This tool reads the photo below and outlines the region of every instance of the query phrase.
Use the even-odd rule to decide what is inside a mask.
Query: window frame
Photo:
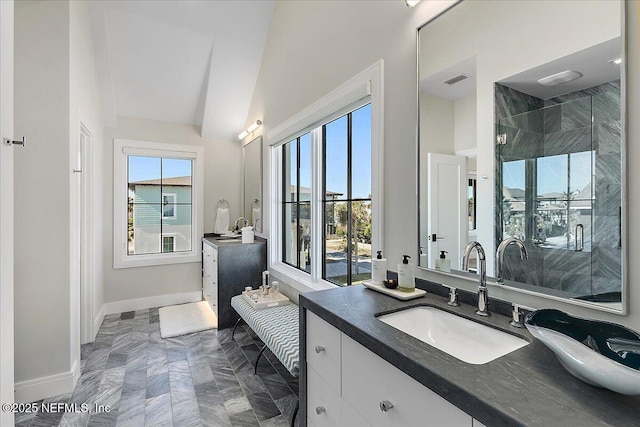
[[[203,234],[204,178],[204,148],[197,146],[123,139],[114,139],[113,196],[113,268],[116,269],[147,266],[201,262],[199,242]],[[192,161],[191,237],[192,247],[190,251],[168,252],[129,255],[127,249],[128,171],[128,155],[171,158],[180,159],[188,159]],[[164,217],[164,210],[161,219],[171,219]]]
[[[383,179],[384,175],[383,162],[384,143],[383,114],[383,74],[384,62],[380,60],[316,102],[270,131],[266,138],[269,144],[270,186],[271,199],[269,209],[270,215],[269,266],[275,277],[280,277],[297,290],[302,291],[325,289],[339,286],[322,278],[323,231],[322,176],[322,126],[367,104],[371,104],[371,185],[372,207],[372,254],[384,247],[382,227],[384,222],[383,213]],[[311,131],[312,149],[311,242],[311,274],[307,273],[282,262],[282,184],[283,163],[281,146],[286,143]]]

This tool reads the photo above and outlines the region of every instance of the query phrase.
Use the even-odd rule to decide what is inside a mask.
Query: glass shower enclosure
[[[524,242],[529,254],[528,260],[522,261],[516,249],[506,251],[503,275],[509,285],[532,290],[542,287],[545,293],[599,302],[619,302],[621,298],[622,244],[621,229],[621,121],[619,80],[546,100],[534,97],[501,84],[495,83],[496,151],[496,247],[503,239],[513,236]]]

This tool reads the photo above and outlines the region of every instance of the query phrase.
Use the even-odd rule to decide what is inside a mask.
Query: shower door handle
[[[584,247],[584,228],[583,224],[577,224],[574,228],[574,251],[583,251]]]

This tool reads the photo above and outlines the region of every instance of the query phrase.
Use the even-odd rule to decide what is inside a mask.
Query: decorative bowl
[[[394,279],[384,279],[383,282],[384,286],[389,289],[394,289],[398,287],[398,281]]]
[[[623,326],[611,323],[575,317],[561,311],[552,309],[543,309],[528,314],[525,319],[525,325],[531,334],[553,351],[564,368],[577,378],[589,384],[623,394],[636,395],[640,394],[640,334]]]

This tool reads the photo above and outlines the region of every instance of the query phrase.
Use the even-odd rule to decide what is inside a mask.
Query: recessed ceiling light
[[[555,86],[575,80],[583,76],[578,71],[567,70],[562,72],[545,77],[536,81],[543,86]]]
[[[608,62],[614,65],[620,65],[622,63],[622,59],[621,58],[618,58],[610,60]]]
[[[412,8],[420,2],[420,0],[405,0],[406,4],[409,8]]]

